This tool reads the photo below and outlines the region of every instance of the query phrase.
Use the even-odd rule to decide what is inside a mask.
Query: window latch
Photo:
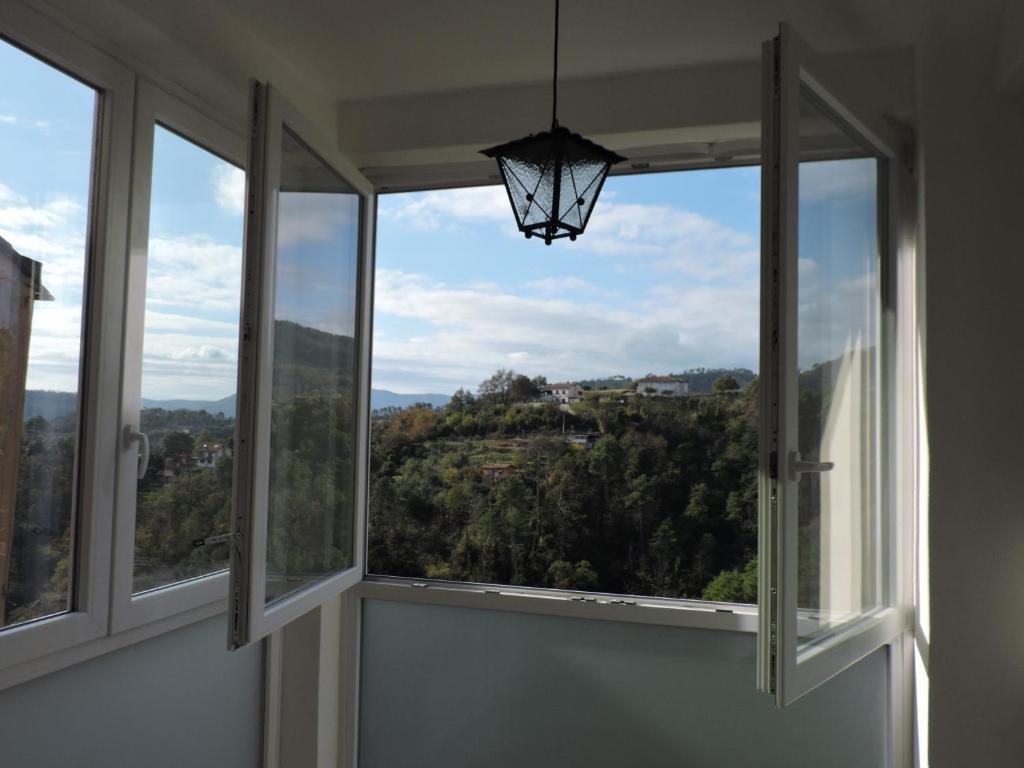
[[[221,543],[228,543],[233,539],[233,535],[229,533],[226,534],[216,535],[193,540],[192,544],[193,548],[197,548],[205,546],[209,546]]]
[[[791,452],[791,466],[794,479],[798,478],[800,474],[807,473],[821,473],[828,472],[834,469],[834,462],[822,462],[806,461],[802,460],[801,455],[798,451]]]

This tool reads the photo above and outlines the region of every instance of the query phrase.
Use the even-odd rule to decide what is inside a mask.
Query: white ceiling
[[[250,77],[274,83],[316,126],[337,137],[338,146],[363,169],[481,162],[476,149],[544,126],[549,107],[554,0],[141,0],[26,0],[48,5],[66,22],[163,87],[244,125]],[[906,123],[913,114],[913,46],[919,36],[922,0],[562,0],[560,79],[568,86],[561,92],[560,117],[573,127],[616,149],[757,139],[760,107],[760,55],[762,42],[777,33],[779,21],[788,21],[817,52],[838,55],[873,107]]]
[[[218,5],[337,100],[361,100],[543,81],[550,78],[554,0],[318,0],[219,0]],[[810,44],[823,53],[908,46],[915,40],[917,0],[562,0],[561,74],[569,78],[679,67],[693,64],[753,59],[759,56],[761,42],[775,33],[779,20],[790,20]]]

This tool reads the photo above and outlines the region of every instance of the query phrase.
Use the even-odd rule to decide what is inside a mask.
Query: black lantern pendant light
[[[505,186],[520,230],[529,238],[535,235],[542,238],[548,246],[553,239],[568,237],[572,240],[583,233],[611,165],[626,160],[619,155],[559,125],[557,119],[557,88],[559,0],[556,0],[552,123],[550,131],[536,134],[483,150],[482,154],[496,159]]]

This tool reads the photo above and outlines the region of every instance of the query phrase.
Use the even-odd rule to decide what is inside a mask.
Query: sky
[[[554,381],[680,372],[693,367],[758,368],[760,168],[744,167],[609,177],[585,233],[574,242],[527,240],[518,232],[502,186],[380,195],[378,210],[372,385],[399,393],[451,393],[460,386],[473,390],[499,367]],[[142,389],[145,399],[217,400],[235,392],[242,255],[244,175],[240,169],[157,125],[149,226]],[[0,41],[0,232],[20,253],[43,262],[43,282],[56,301],[35,303],[27,388],[74,391],[77,387],[81,329],[81,307],[95,91]],[[805,163],[800,170],[800,367],[806,368],[870,338],[874,252],[874,162]],[[286,193],[281,196],[276,316],[334,333],[353,333],[357,200],[341,186],[333,193]]]
[[[586,230],[575,242],[527,240],[517,230],[503,186],[381,195],[379,205],[374,331],[374,386],[394,391],[450,393],[460,386],[471,390],[500,367],[556,381],[623,375],[665,374],[695,367],[758,367],[759,173],[757,167],[611,177],[605,184]]]

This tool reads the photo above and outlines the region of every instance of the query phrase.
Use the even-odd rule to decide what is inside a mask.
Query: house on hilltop
[[[668,376],[648,376],[636,382],[636,393],[641,396],[659,396],[680,397],[688,394],[688,384],[684,379]]]
[[[563,383],[551,384],[541,387],[541,394],[542,400],[560,403],[569,403],[582,401],[584,394],[584,389],[579,383],[575,382]]]

